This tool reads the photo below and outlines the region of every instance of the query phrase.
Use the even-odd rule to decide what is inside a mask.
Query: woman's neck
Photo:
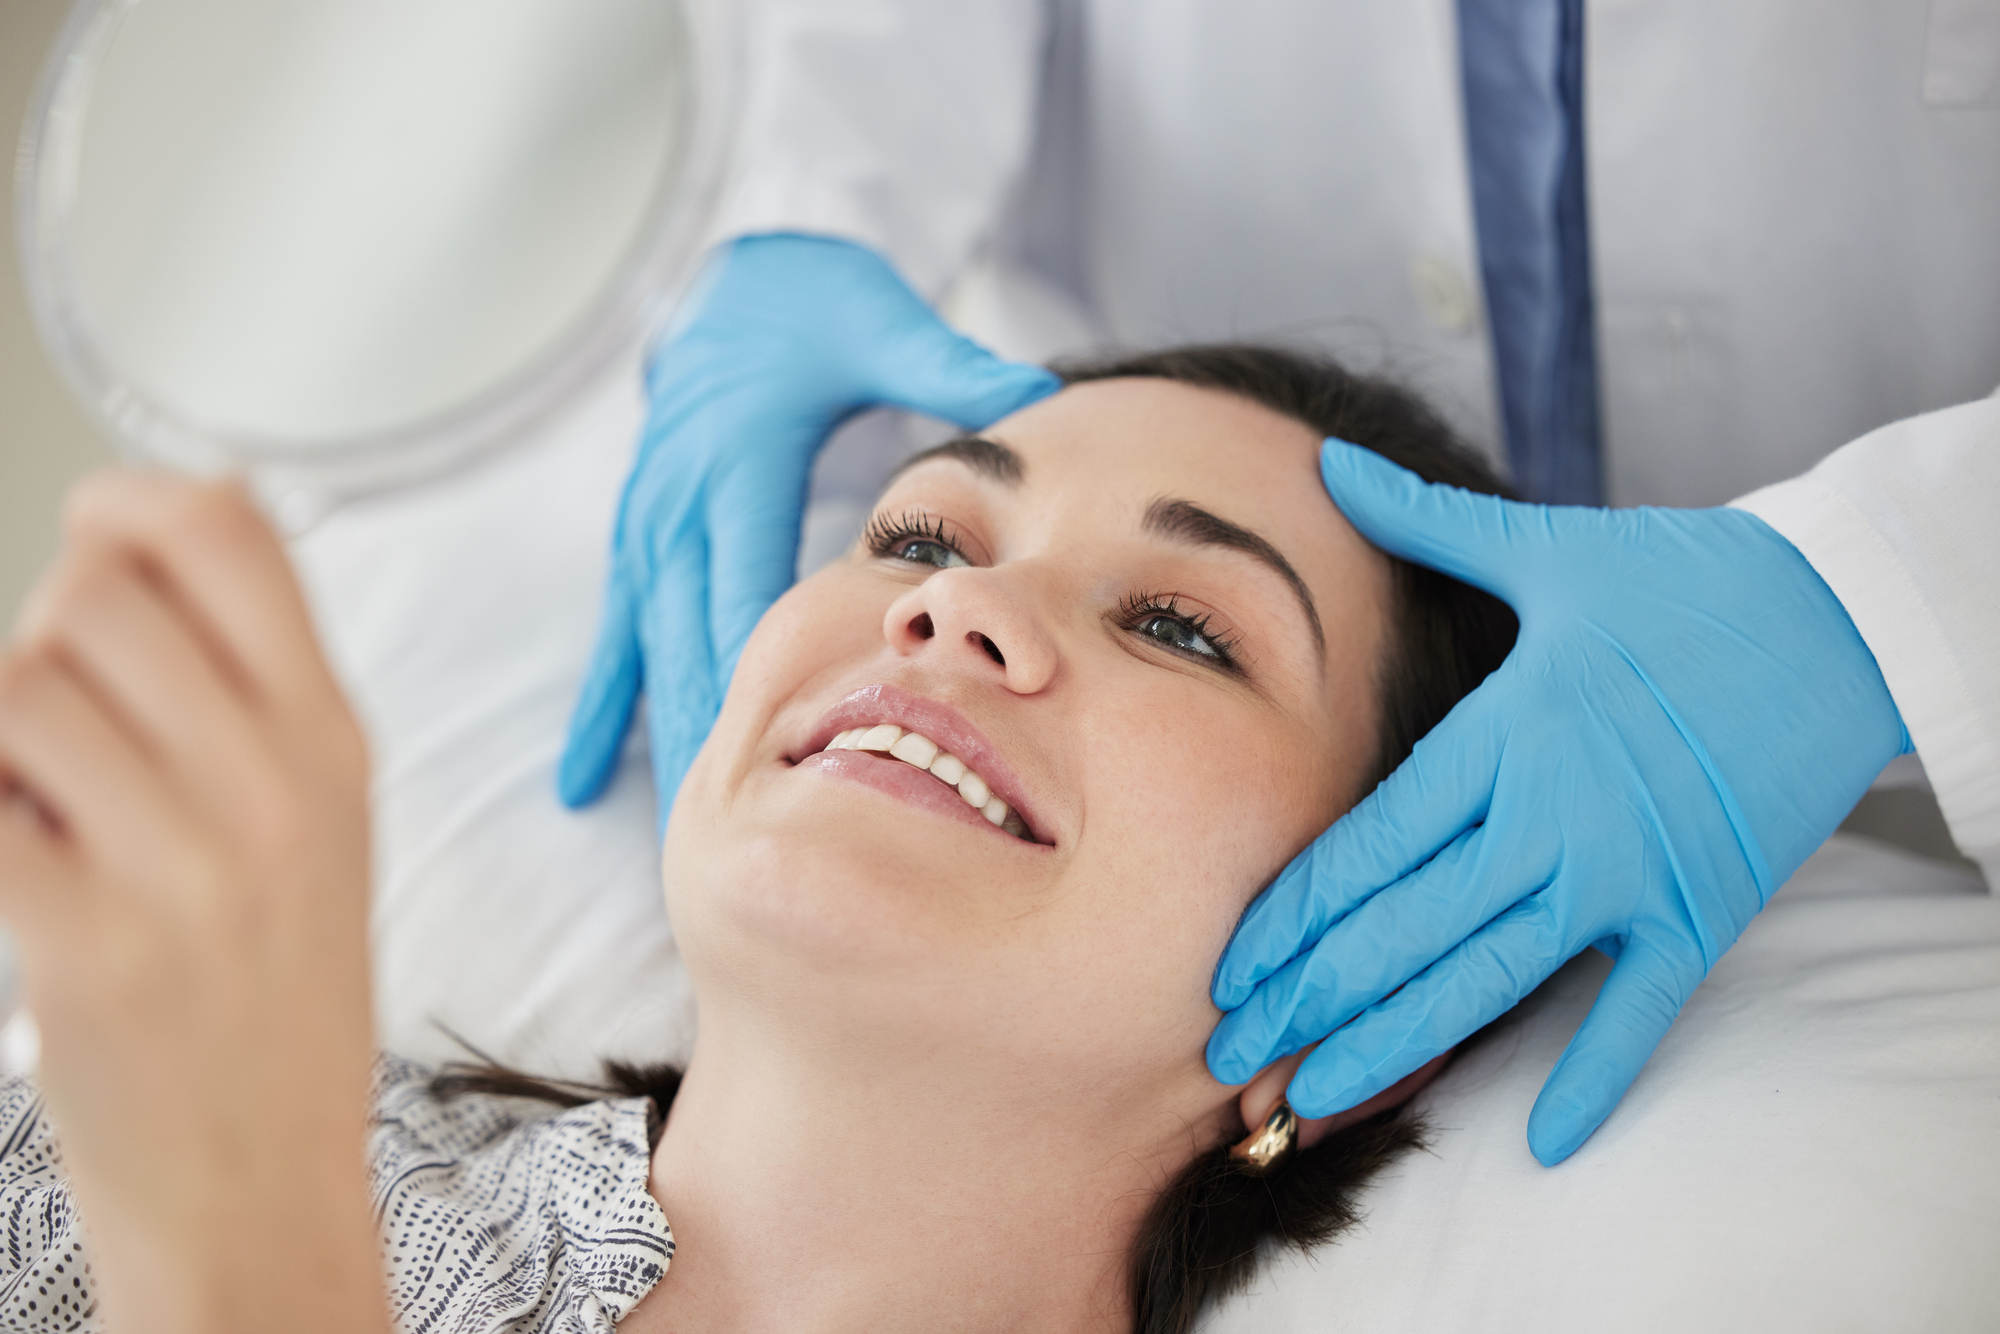
[[[939,1054],[907,1069],[862,1068],[846,1057],[718,1040],[705,1015],[704,1033],[653,1159],[652,1187],[674,1230],[677,1249],[668,1274],[621,1328],[700,1334],[774,1330],[1126,1331],[1130,1329],[1129,1252],[1156,1194],[1194,1153],[1223,1132],[1172,1111],[1092,1104],[1090,1093],[1041,1091],[1031,1074],[982,1068],[976,1053]]]

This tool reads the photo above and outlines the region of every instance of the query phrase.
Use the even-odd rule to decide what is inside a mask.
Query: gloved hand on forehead
[[[707,736],[744,643],[762,614],[793,582],[801,521],[813,460],[830,433],[847,417],[875,405],[904,408],[977,430],[1059,387],[1046,369],[1001,361],[946,327],[879,254],[844,240],[781,234],[740,239],[717,251],[647,373],[650,414],[616,516],[603,618],[596,649],[575,709],[558,776],[559,794],[572,807],[593,800],[612,775],[641,690],[647,696],[651,752],[662,826],[683,774]]]
[[[1875,660],[1837,598],[1799,552],[1760,519],[1740,510],[1613,510],[1529,505],[1428,483],[1368,451],[1331,439],[1321,453],[1324,483],[1347,518],[1379,548],[1482,588],[1508,602],[1520,619],[1519,641],[1502,666],[1448,715],[1381,786],[1288,866],[1247,912],[1215,973],[1213,999],[1226,1011],[1208,1047],[1216,1078],[1241,1083],[1273,1059],[1326,1037],[1289,1084],[1289,1099],[1300,1116],[1321,1116],[1366,1100],[1504,1013],[1568,959],[1593,943],[1617,960],[1590,1013],[1549,1076],[1528,1123],[1530,1149],[1551,1166],[1574,1152],[1616,1106],[1694,989],[1779,886],[1836,827],[1885,764],[1910,743]]]

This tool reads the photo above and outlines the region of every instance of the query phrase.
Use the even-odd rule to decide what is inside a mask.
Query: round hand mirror
[[[19,160],[24,263],[40,329],[65,374],[131,453],[194,470],[240,469],[332,500],[431,474],[520,434],[628,352],[692,267],[723,166],[731,91],[718,14],[691,0],[82,0],[49,62]]]

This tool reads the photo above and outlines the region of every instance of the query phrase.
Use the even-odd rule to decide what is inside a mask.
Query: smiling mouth
[[[825,751],[853,750],[885,755],[927,773],[944,785],[954,789],[962,801],[999,829],[1030,843],[1036,841],[1020,817],[1012,811],[1007,802],[992,792],[989,783],[957,757],[946,752],[927,737],[894,724],[884,723],[842,731],[826,744]]]

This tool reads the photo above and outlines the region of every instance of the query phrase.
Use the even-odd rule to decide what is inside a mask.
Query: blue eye
[[[1184,619],[1166,615],[1153,615],[1145,618],[1135,627],[1138,633],[1177,650],[1218,659],[1222,656],[1214,644],[1194,626]]]
[[[914,563],[930,565],[940,569],[969,566],[969,562],[958,552],[942,542],[929,539],[919,538],[904,541],[893,547],[887,554],[892,558]]]
[[[1140,594],[1127,597],[1120,606],[1120,620],[1133,632],[1171,651],[1203,659],[1217,668],[1233,672],[1240,669],[1232,652],[1235,640],[1210,628],[1210,617],[1205,613],[1185,611],[1173,595]]]
[[[941,520],[931,518],[917,511],[909,511],[897,517],[879,514],[872,519],[863,537],[864,544],[872,556],[942,569],[969,566],[968,562],[955,538],[947,533]]]

